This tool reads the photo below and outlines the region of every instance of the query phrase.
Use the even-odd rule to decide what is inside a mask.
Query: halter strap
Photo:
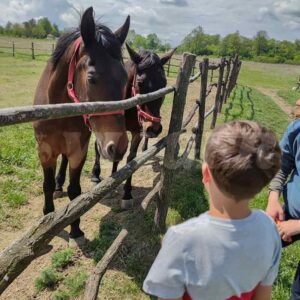
[[[77,64],[76,56],[77,56],[82,40],[82,38],[80,37],[76,39],[74,43],[75,47],[69,66],[68,73],[68,77],[67,88],[68,96],[71,98],[74,103],[79,103],[81,102],[79,98],[77,96],[74,87],[74,77]],[[99,116],[120,115],[124,115],[124,110],[116,110],[118,111],[106,112],[101,112],[90,114],[84,114],[83,117],[85,123],[87,127],[91,130],[90,118],[95,116]]]
[[[161,121],[161,117],[157,117],[153,116],[152,115],[148,113],[143,110],[142,109],[140,105],[136,105],[138,116],[138,122],[141,127],[142,125],[143,120],[152,121],[150,122],[156,123],[160,123]],[[136,73],[135,73],[132,86],[132,96],[136,96],[137,93],[136,88]]]

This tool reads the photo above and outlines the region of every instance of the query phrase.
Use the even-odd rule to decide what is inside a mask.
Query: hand
[[[266,207],[266,212],[274,221],[278,220],[283,221],[284,219],[284,214],[281,203],[280,204],[279,197],[279,192],[277,191],[271,191],[269,195],[268,204],[267,209]]]
[[[279,222],[277,224],[277,228],[280,235],[283,240],[287,242],[291,242],[292,241],[291,237],[300,233],[300,220],[287,220],[289,221],[285,221]]]

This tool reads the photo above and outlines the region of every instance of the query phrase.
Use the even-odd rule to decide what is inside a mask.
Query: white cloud
[[[114,30],[122,25],[127,14],[131,15],[131,24],[135,31],[144,35],[154,32],[162,39],[170,42],[174,45],[179,43],[192,29],[200,25],[207,33],[224,35],[239,30],[241,34],[251,37],[259,30],[266,30],[270,37],[282,39],[294,39],[300,36],[300,0],[256,0],[246,1],[234,0],[142,0],[97,0],[90,0],[87,6],[80,0],[0,0],[0,24],[4,26],[7,21],[22,22],[32,18],[43,16],[58,24],[60,28],[77,26],[80,19],[72,6],[81,11],[91,5],[94,7],[96,18]]]

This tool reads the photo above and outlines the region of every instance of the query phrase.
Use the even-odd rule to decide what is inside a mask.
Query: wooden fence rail
[[[115,101],[84,102],[76,104],[74,103],[54,104],[30,106],[12,108],[0,109],[0,126],[4,126],[22,123],[39,120],[44,120],[55,119],[99,112],[104,112],[113,111],[121,109],[126,109],[152,101],[169,93],[174,92],[175,88],[174,86],[169,86],[148,94],[139,94],[134,97],[125,100]]]
[[[171,201],[170,194],[174,173],[174,169],[179,168],[185,163],[195,141],[195,159],[200,158],[204,121],[209,115],[218,113],[220,106],[226,99],[235,85],[241,66],[240,62],[237,57],[231,61],[226,61],[222,59],[220,64],[210,65],[207,58],[199,64],[199,72],[193,76],[190,76],[195,68],[196,56],[191,54],[184,54],[175,86],[168,87],[145,95],[141,95],[125,100],[113,102],[103,102],[72,104],[64,104],[5,109],[0,110],[0,126],[16,124],[35,120],[60,118],[105,111],[111,111],[119,109],[127,109],[136,105],[152,101],[168,93],[174,92],[174,97],[168,135],[137,157],[111,176],[103,180],[90,191],[79,196],[63,208],[57,211],[44,216],[20,237],[0,253],[0,295],[24,269],[36,258],[49,250],[47,246],[52,239],[67,226],[89,210],[113,189],[114,189],[148,161],[166,147],[160,180],[145,198],[140,209],[145,211],[151,200],[156,199],[157,208],[155,215],[155,225],[162,232],[166,229],[165,222],[169,202]],[[201,76],[201,82],[199,99],[191,109],[184,121],[183,116],[188,88],[189,84],[196,81]],[[198,119],[182,155],[178,157],[178,146],[179,135],[186,131],[186,126],[190,123],[198,110]],[[114,251],[105,255],[104,263],[99,265],[98,277],[94,281],[95,292],[91,299],[95,299],[101,279],[117,248],[113,247]],[[205,113],[206,96],[215,84],[217,89],[215,105]],[[208,70],[219,70],[218,83],[207,85],[208,77]],[[125,236],[124,230],[119,242],[113,244],[119,246]],[[227,62],[225,78],[223,73]],[[228,71],[228,64],[233,65]]]

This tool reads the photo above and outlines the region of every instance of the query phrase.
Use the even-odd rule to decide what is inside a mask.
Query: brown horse
[[[35,95],[34,104],[50,104],[104,100],[111,101],[123,99],[125,95],[125,88],[127,77],[122,58],[121,48],[127,36],[130,21],[129,16],[121,28],[114,33],[102,24],[95,24],[92,6],[84,12],[79,29],[64,35],[59,39],[56,48],[41,77]],[[110,113],[103,113],[52,120],[38,121],[34,122],[35,135],[38,145],[38,152],[44,175],[43,187],[45,200],[44,209],[44,214],[54,211],[53,195],[55,188],[55,174],[57,159],[61,153],[69,160],[69,169],[70,183],[67,190],[70,201],[81,194],[80,177],[82,168],[86,159],[91,130],[94,131],[103,156],[113,161],[121,161],[127,149],[128,143],[125,124],[124,110]],[[78,241],[83,241],[84,234],[79,228],[80,218],[71,224],[70,239],[82,238]]]
[[[169,61],[176,49],[175,48],[161,58],[152,51],[141,50],[138,54],[126,44],[130,58],[125,66],[128,74],[128,80],[126,86],[126,98],[130,98],[136,93],[144,94],[155,91],[166,86],[167,82],[163,66]],[[131,132],[132,138],[129,155],[126,162],[129,162],[136,157],[138,147],[144,135],[145,139],[143,150],[147,147],[148,138],[152,138],[156,137],[161,133],[162,129],[160,114],[160,109],[163,102],[164,98],[160,98],[156,100],[145,104],[140,107],[136,107],[126,110],[125,114],[126,124],[126,129]],[[61,166],[56,181],[56,190],[61,192],[65,179],[66,168],[68,163],[66,156],[63,156]],[[96,183],[100,182],[100,159],[99,148],[96,141],[95,146],[96,157],[92,172],[91,180]],[[132,201],[125,201],[132,199],[131,190],[132,190],[131,177],[126,182],[124,188],[124,194],[122,204],[123,207],[131,207]],[[117,172],[118,162],[113,163],[112,173]]]

